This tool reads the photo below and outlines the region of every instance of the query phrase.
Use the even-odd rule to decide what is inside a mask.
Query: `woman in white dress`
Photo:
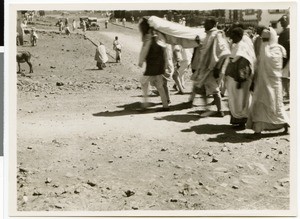
[[[263,30],[261,36],[263,41],[260,50],[258,61],[258,66],[257,73],[254,80],[254,89],[253,98],[247,123],[247,128],[253,129],[256,134],[260,134],[264,130],[277,130],[283,128],[285,133],[288,131],[288,117],[284,108],[282,92],[282,81],[281,83],[283,59],[286,55],[285,49],[277,43],[277,34],[273,28],[268,28]]]

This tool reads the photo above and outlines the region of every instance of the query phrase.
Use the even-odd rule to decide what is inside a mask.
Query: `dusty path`
[[[109,39],[114,39],[115,36],[118,36],[120,41],[124,42],[122,43],[124,50],[130,51],[134,53],[136,56],[137,58],[138,53],[140,50],[142,45],[141,38],[139,35],[130,35],[118,32],[102,32],[97,34],[111,38]],[[135,43],[132,43],[133,42]]]
[[[38,57],[34,59],[34,74],[18,75],[18,152],[18,209],[22,211],[70,211],[143,210],[226,210],[254,209],[258,210],[289,209],[289,135],[277,135],[267,134],[261,139],[254,138],[250,130],[236,131],[230,127],[228,114],[223,118],[201,118],[200,113],[204,108],[201,98],[196,99],[196,108],[189,109],[183,103],[188,99],[188,95],[178,96],[172,91],[171,112],[156,113],[153,109],[146,113],[138,113],[136,110],[141,100],[141,92],[138,80],[143,71],[136,66],[138,53],[141,43],[138,33],[134,34],[131,30],[125,31],[119,26],[100,32],[88,32],[91,36],[104,42],[110,51],[114,35],[118,35],[124,46],[124,58],[121,64],[114,63],[113,58],[104,71],[97,70],[93,59],[95,48],[90,42],[79,35],[66,36],[47,33],[41,34],[37,47],[25,47]],[[161,107],[159,97],[152,97],[154,108]],[[28,69],[23,65],[26,74]]]

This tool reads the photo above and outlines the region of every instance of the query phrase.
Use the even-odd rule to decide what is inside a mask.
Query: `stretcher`
[[[146,17],[144,18],[148,20],[148,24],[155,30],[163,34],[164,38],[165,36],[166,43],[173,45],[180,45],[184,48],[193,48],[197,47],[201,45],[206,36],[205,30],[204,28],[183,26],[183,25],[178,23],[172,22],[156,16],[149,16],[151,17]]]

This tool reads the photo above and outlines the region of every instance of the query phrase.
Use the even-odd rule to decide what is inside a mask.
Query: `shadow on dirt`
[[[155,89],[154,91],[150,91],[149,95],[147,96],[150,97],[159,97],[159,95],[157,91]],[[177,94],[178,92],[177,90],[176,93],[171,93],[172,97],[174,95],[178,96],[176,95],[187,95],[191,93]],[[143,97],[143,94],[139,94],[141,95],[134,95],[130,97]]]
[[[200,117],[201,118],[213,117],[220,118],[220,116],[218,116],[217,111],[203,110],[198,110],[189,112],[187,113],[191,114],[198,114]],[[224,116],[229,115],[230,115],[230,112],[228,111],[223,111],[224,115]],[[205,105],[201,105],[204,106],[205,108]],[[201,106],[200,104],[199,106]]]
[[[187,123],[191,121],[196,121],[200,119],[199,115],[192,115],[186,114],[182,114],[180,115],[170,115],[162,117],[156,117],[155,120],[164,120],[172,122],[185,123]]]
[[[25,43],[21,46],[24,47],[34,47],[31,45],[32,44],[26,41],[28,43]]]
[[[126,116],[126,115],[141,114],[152,113],[156,112],[157,109],[152,109],[150,108],[146,110],[142,108],[141,102],[136,102],[132,103],[123,105],[117,106],[119,108],[124,108],[123,110],[113,111],[106,111],[92,114],[94,115],[92,116],[107,117]],[[159,105],[159,103],[155,103],[149,102],[149,107],[153,107],[154,106]]]
[[[152,93],[147,96],[149,97],[158,97],[158,95],[153,93]],[[134,95],[130,97],[136,97],[143,98],[143,97],[142,93],[141,95]]]
[[[178,96],[191,95],[191,92],[187,92],[181,93],[177,91],[174,93],[172,94]]]
[[[162,108],[160,107],[143,109],[141,105],[141,102],[135,102],[133,103],[122,105],[116,107],[120,108],[124,108],[123,110],[113,111],[106,111],[92,114],[94,115],[92,116],[107,117],[112,117],[130,115],[137,114],[141,114],[158,113],[158,111]],[[168,112],[182,110],[191,108],[189,103],[181,103],[179,104],[170,106],[170,108]],[[157,106],[162,104],[160,103],[155,103],[149,102],[149,107],[152,107]]]
[[[135,102],[133,103],[127,104],[116,106],[119,108],[124,108],[124,110],[137,110],[141,109],[142,105],[142,103],[140,102]],[[151,107],[153,107],[157,105],[160,105],[160,103],[158,103],[148,102],[148,106]]]
[[[206,141],[212,142],[227,143],[244,143],[251,142],[263,139],[264,138],[268,138],[281,136],[288,135],[288,134],[282,132],[280,133],[276,132],[278,133],[266,133],[258,135],[257,135],[250,133],[234,133],[234,135],[222,134],[221,134],[214,138],[210,138]]]
[[[193,111],[187,112],[187,114],[174,115],[170,115],[162,117],[156,117],[155,120],[164,120],[172,122],[187,123],[191,121],[196,121],[202,118],[211,117],[219,117],[216,115],[216,111],[212,111],[196,110],[198,111]],[[175,106],[179,109],[176,110],[183,109],[187,109],[190,107],[186,106],[189,103],[182,103],[182,104]],[[227,115],[230,113],[228,112],[224,112],[225,115]],[[173,111],[175,111],[173,107]]]
[[[288,135],[282,132],[266,133],[265,133],[257,135],[250,133],[240,133],[241,130],[233,128],[231,125],[227,125],[221,124],[223,125],[211,124],[204,124],[206,125],[201,125],[190,127],[192,128],[182,130],[182,132],[194,132],[197,134],[206,134],[211,135],[220,134],[215,137],[209,138],[208,137],[208,142],[229,143],[244,143],[251,142],[259,140],[263,138],[277,137],[279,136]]]
[[[101,70],[97,68],[92,68],[94,69],[84,69],[87,71],[101,71]]]

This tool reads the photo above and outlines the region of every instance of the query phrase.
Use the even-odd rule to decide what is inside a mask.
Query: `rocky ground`
[[[40,29],[37,47],[26,45],[17,49],[31,51],[34,73],[30,74],[26,64],[22,64],[22,73],[17,75],[17,196],[18,211],[102,211],[125,210],[289,210],[290,154],[290,136],[276,133],[266,133],[260,138],[253,136],[251,130],[235,130],[230,126],[228,111],[224,118],[205,117],[200,116],[205,108],[202,98],[198,97],[195,101],[195,107],[189,108],[184,104],[188,99],[188,95],[175,95],[175,91],[171,89],[171,112],[158,112],[151,110],[142,113],[136,110],[140,106],[141,94],[139,79],[143,70],[137,67],[138,53],[141,45],[139,33],[135,30],[113,25],[99,31],[90,31],[84,36],[78,31],[68,36],[54,32],[59,28],[49,25],[45,27],[45,21],[35,26]],[[92,42],[102,41],[106,45],[110,60],[105,70],[97,70],[94,58],[95,47]],[[121,63],[115,63],[112,42],[115,35],[118,35],[123,46],[123,58]],[[159,98],[152,95],[151,100],[154,109],[161,107]],[[188,80],[188,91],[191,84]]]

